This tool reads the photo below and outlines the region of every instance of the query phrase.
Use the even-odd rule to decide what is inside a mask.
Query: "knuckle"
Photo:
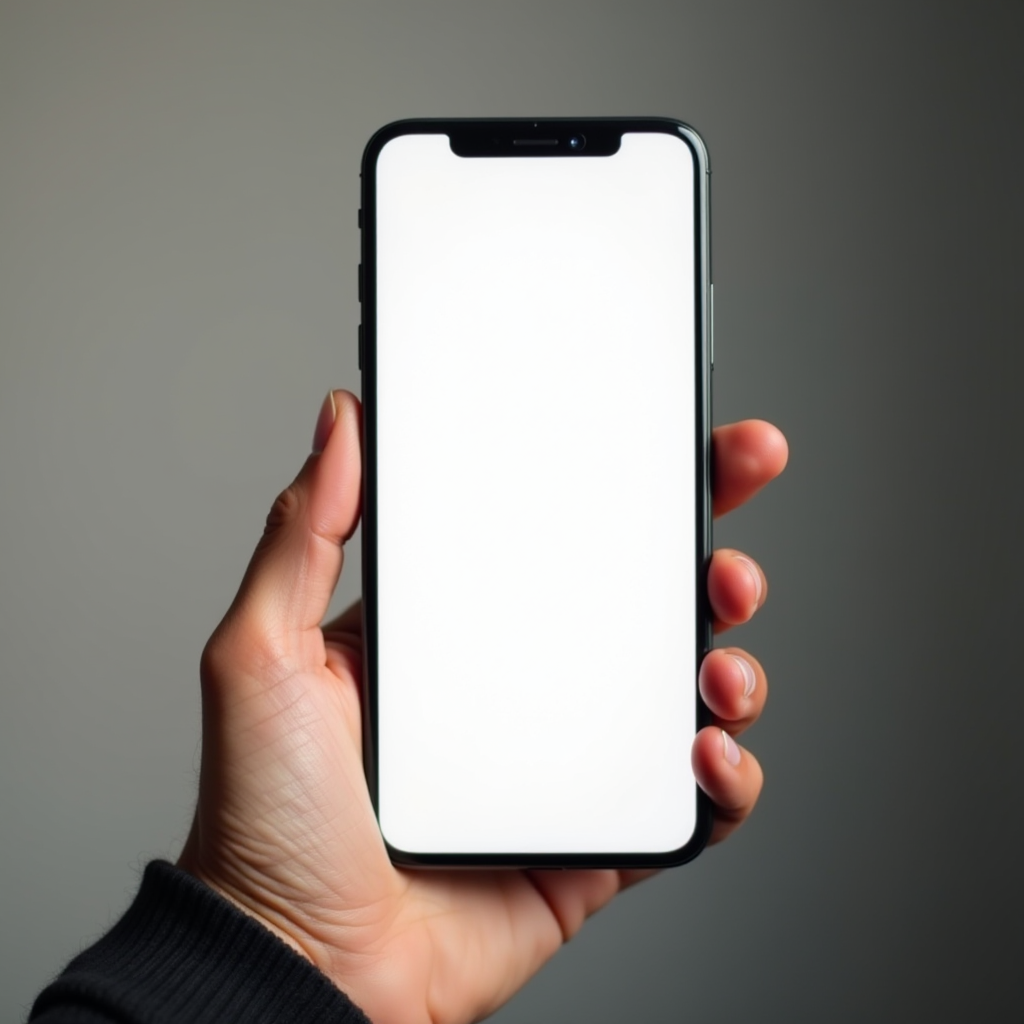
[[[205,645],[200,657],[200,682],[204,691],[215,690],[228,673],[233,660],[230,654],[230,643],[221,624],[214,632]]]
[[[294,522],[299,515],[303,504],[301,491],[294,482],[277,495],[267,515],[263,535],[264,540],[276,534],[283,528]]]
[[[261,689],[287,676],[293,671],[292,651],[285,639],[272,631],[262,622],[248,620],[244,614],[239,615],[229,612],[228,617],[219,625],[205,645],[200,658],[200,679],[202,692],[208,696],[224,695],[234,691],[247,679],[250,683],[259,679]]]

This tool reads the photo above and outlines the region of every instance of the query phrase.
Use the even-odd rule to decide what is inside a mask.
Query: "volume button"
[[[358,300],[361,304],[363,301],[363,265],[360,263],[358,267]]]
[[[358,328],[358,368],[361,372],[363,368],[363,350],[364,346],[363,341],[363,326],[361,323]]]
[[[712,372],[714,368],[714,310],[713,283],[709,287],[709,324],[710,346],[710,361]]]

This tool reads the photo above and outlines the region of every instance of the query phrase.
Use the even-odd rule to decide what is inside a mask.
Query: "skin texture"
[[[237,596],[202,656],[203,742],[199,797],[195,820],[179,864],[271,929],[330,977],[377,1024],[458,1024],[483,1018],[507,1000],[598,909],[650,870],[407,872],[392,867],[379,834],[362,768],[359,683],[361,675],[361,606],[355,605],[333,622],[322,622],[342,568],[344,542],[357,526],[360,501],[360,407],[354,395],[338,390],[327,397],[316,425],[313,455],[274,504]],[[700,673],[700,691],[717,719],[693,741],[692,760],[698,781],[716,805],[712,843],[722,840],[748,816],[761,790],[762,772],[754,756],[731,741],[758,719],[768,688],[762,666],[739,648],[725,647],[708,654]],[[718,428],[713,436],[714,506],[717,516],[745,502],[784,468],[788,452],[780,431],[758,420]],[[717,633],[750,619],[767,597],[767,580],[754,562],[737,551],[716,551],[707,578]]]

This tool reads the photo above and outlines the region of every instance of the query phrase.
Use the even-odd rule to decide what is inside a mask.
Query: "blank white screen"
[[[397,848],[416,853],[658,853],[684,846],[695,828],[695,786],[688,755],[695,728],[694,162],[686,142],[666,133],[624,135],[620,151],[611,157],[464,158],[453,155],[446,135],[408,135],[386,143],[377,163],[378,718],[379,812],[383,835]]]

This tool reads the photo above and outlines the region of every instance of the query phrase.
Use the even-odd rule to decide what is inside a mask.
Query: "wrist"
[[[326,974],[325,965],[314,953],[314,944],[307,938],[300,938],[301,931],[282,912],[275,912],[273,908],[256,899],[243,887],[224,880],[218,875],[207,870],[196,855],[190,839],[175,865],[193,877],[244,914],[261,925],[317,969]]]

